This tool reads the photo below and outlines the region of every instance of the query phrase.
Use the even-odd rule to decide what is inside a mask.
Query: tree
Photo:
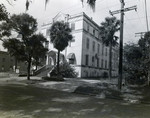
[[[45,55],[48,50],[47,48],[44,48],[43,43],[42,45],[41,41],[47,43],[45,37],[44,39],[42,34],[37,34],[39,35],[35,35],[35,37],[33,37],[35,41],[34,42],[36,46],[35,51],[33,53],[33,59],[34,57],[33,65],[35,65],[36,66],[36,70],[37,70],[37,66],[39,65],[40,64],[39,59],[45,58]]]
[[[7,12],[6,7],[2,4],[0,4],[0,22],[1,20],[0,24],[1,26],[0,27],[0,40],[3,41],[3,37],[8,36],[10,36],[10,29],[11,28],[7,27],[6,23],[7,24],[9,18],[8,17],[9,13]],[[1,25],[2,23],[4,25]]]
[[[69,24],[67,23],[56,21],[58,22],[54,22],[50,29],[50,37],[52,44],[53,42],[54,48],[56,48],[58,51],[57,66],[57,73],[59,77],[59,59],[60,51],[62,51],[68,46],[68,42],[72,40],[73,36],[72,38],[71,31],[70,27],[69,29]]]
[[[112,63],[112,47],[116,46],[118,37],[116,36],[115,35],[116,32],[120,30],[119,25],[120,27],[120,21],[115,18],[117,17],[106,17],[104,22],[101,23],[100,30],[100,35],[104,44],[107,46],[109,46],[109,79],[111,79]]]
[[[123,65],[124,73],[127,73],[127,77],[125,77],[129,79],[128,80],[135,84],[137,81],[142,82],[142,81],[144,82],[148,80],[148,75],[150,67],[149,52],[150,48],[149,50],[150,42],[150,32],[147,32],[142,39],[142,37],[141,37],[138,42],[137,44],[126,44],[124,47],[124,63]],[[140,84],[142,83],[137,83]]]
[[[143,77],[147,78],[147,72],[148,72],[146,68],[146,65],[143,63],[145,59],[144,58],[145,56],[143,55],[145,55],[141,47],[137,44],[136,44],[130,43],[132,44],[125,44],[124,49],[124,57],[123,68],[125,75],[126,81],[131,84],[137,84],[138,81],[140,81]],[[142,84],[140,83],[138,83],[138,84]]]
[[[24,61],[28,62],[27,73],[27,79],[30,80],[30,71],[32,59],[34,59],[36,56],[37,55],[39,56],[45,54],[45,52],[40,52],[41,49],[46,50],[43,44],[46,40],[46,38],[41,34],[35,34],[35,33],[37,29],[37,24],[36,19],[35,19],[31,16],[27,14],[23,13],[24,14],[16,15],[15,14],[11,16],[10,21],[7,23],[8,27],[12,30],[10,31],[14,31],[10,33],[13,34],[14,34],[14,32],[20,35],[20,38],[15,38],[17,37],[12,38],[8,37],[7,38],[3,40],[3,44],[4,48],[6,48],[11,56],[15,56],[18,60],[23,61]]]

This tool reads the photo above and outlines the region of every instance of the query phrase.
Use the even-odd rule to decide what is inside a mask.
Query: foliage
[[[53,42],[54,48],[56,48],[58,51],[57,66],[58,71],[57,69],[58,74],[59,76],[59,59],[60,51],[62,51],[68,46],[68,42],[72,40],[73,36],[72,38],[71,31],[70,27],[69,29],[69,24],[67,23],[56,21],[58,22],[54,22],[50,29],[50,37],[52,44]]]
[[[118,18],[114,17],[106,17],[104,22],[101,23],[100,30],[100,35],[103,43],[107,46],[109,46],[109,62],[112,62],[112,47],[116,46],[117,44],[118,37],[116,36],[115,35],[116,32],[120,30],[120,21],[116,19]],[[111,66],[111,64],[113,63],[109,63],[109,79],[111,79],[112,64]]]
[[[96,0],[88,0],[86,1],[88,5],[92,8],[93,11],[95,11],[95,6]],[[32,3],[33,0],[26,0],[25,7],[26,5],[26,12],[29,8],[31,2]],[[12,2],[17,0],[7,0],[7,1],[11,6],[12,4]],[[47,4],[50,0],[45,0],[45,9]],[[84,1],[85,0],[81,0],[82,4]]]
[[[8,21],[8,17],[9,13],[7,11],[5,6],[3,5],[5,4],[0,4],[0,21]]]
[[[15,38],[17,37],[11,38],[7,37],[4,41],[3,39],[3,44],[4,48],[6,48],[11,56],[15,56],[18,60],[23,61],[27,61],[28,63],[28,70],[27,68],[28,76],[28,81],[30,78],[30,71],[32,59],[36,59],[40,57],[41,56],[45,55],[45,54],[47,50],[43,45],[43,44],[46,40],[44,36],[41,34],[35,34],[35,33],[37,29],[37,25],[36,18],[35,20],[32,16],[22,13],[24,14],[16,15],[12,15],[10,19],[11,19],[9,23],[5,24],[10,28],[10,31],[14,31],[9,33],[13,34],[15,32],[21,37],[19,38]],[[41,52],[42,51],[44,52]]]
[[[89,8],[93,8],[92,9],[95,13],[95,6],[96,0],[86,0],[87,4],[91,7]],[[82,4],[84,1],[85,0],[81,0]]]
[[[6,7],[2,4],[0,4],[0,40],[3,41],[3,38],[6,36],[10,36],[10,29],[7,25],[7,23],[9,20],[8,16],[9,14],[6,9]],[[2,25],[1,26],[1,24],[2,24]]]
[[[112,44],[112,46],[115,46],[118,39],[117,35],[116,37],[115,34],[116,32],[120,30],[120,26],[119,28],[120,24],[120,21],[116,19],[118,18],[114,17],[106,17],[104,22],[101,23],[100,30],[100,35],[104,44],[106,44],[106,46],[110,46],[108,45]]]
[[[147,32],[144,37],[144,38],[139,39],[138,44],[126,44],[124,47],[124,61],[123,68],[125,75],[125,77],[128,83],[133,84],[141,84],[145,83],[146,80],[147,82],[148,76],[148,71],[150,68],[149,52],[150,48],[149,50],[150,41],[149,43],[150,36],[150,32]]]
[[[73,78],[77,77],[78,74],[77,73],[75,70],[76,69],[68,64],[70,63],[65,62],[63,63],[61,63],[60,66],[59,74],[64,77],[69,77]],[[56,65],[55,67],[51,73],[51,76],[56,76],[57,74],[57,70]]]
[[[71,39],[72,41],[71,29],[69,28],[69,24],[61,22],[57,22],[59,21],[56,22],[51,26],[50,31],[50,37],[51,41],[56,49],[60,51],[63,51],[68,45],[68,43]]]

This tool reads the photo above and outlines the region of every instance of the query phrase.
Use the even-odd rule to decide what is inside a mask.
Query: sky
[[[0,0],[0,3],[2,3],[6,6],[7,10],[10,14],[16,14],[25,13],[25,12],[31,15],[38,20],[38,27],[40,30],[41,24],[51,22],[52,18],[54,17],[60,12],[71,15],[76,14],[83,12],[84,12],[95,21],[98,25],[105,20],[105,17],[111,17],[111,16],[108,11],[113,11],[120,10],[121,6],[120,0],[96,0],[96,8],[94,13],[91,8],[86,4],[86,2],[82,4],[80,0],[49,0],[45,10],[45,0],[32,0],[32,4],[31,2],[28,11],[25,10],[25,4],[26,0],[16,0],[16,2],[12,2],[13,5],[11,5],[6,1],[8,0]],[[147,27],[145,9],[145,0],[124,0],[125,4],[124,8],[126,8],[131,7],[137,5],[137,11],[133,10],[125,12],[124,17],[124,28],[123,33],[124,31],[123,39],[123,43],[136,43],[140,37],[141,36],[136,36],[135,33],[143,32],[147,32]],[[150,27],[150,0],[146,0],[147,12],[148,20],[148,24]],[[120,19],[120,14],[113,15],[119,19]],[[5,50],[1,47],[0,45],[0,50]],[[119,33],[115,34],[119,36]],[[1,41],[0,44],[1,45]]]

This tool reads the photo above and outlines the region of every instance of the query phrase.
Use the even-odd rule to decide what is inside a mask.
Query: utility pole
[[[122,69],[123,55],[123,31],[124,17],[124,12],[129,11],[134,9],[135,10],[138,8],[135,6],[130,7],[126,8],[124,8],[125,2],[124,4],[124,0],[120,0],[121,4],[121,10],[117,10],[112,12],[110,11],[109,11],[111,15],[112,15],[116,14],[121,13],[120,18],[120,34],[119,49],[119,72],[118,85],[118,89],[121,90],[122,88]]]
[[[146,19],[147,29],[147,33],[149,30],[148,23],[147,10],[147,5],[146,0],[145,1],[145,9]]]
[[[135,33],[135,37],[139,37],[140,36],[142,38],[146,32],[137,32],[139,33]]]
[[[148,20],[147,13],[147,5],[146,0],[145,1],[145,8],[146,20],[147,28],[147,32],[149,32]],[[150,71],[148,69],[148,86],[150,83]],[[150,46],[148,46],[148,50],[150,50]],[[149,54],[149,60],[150,58],[150,52],[148,52]],[[148,39],[147,38],[147,40],[148,40]]]

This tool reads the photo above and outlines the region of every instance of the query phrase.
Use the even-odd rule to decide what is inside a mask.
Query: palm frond
[[[46,8],[47,3],[48,5],[49,0],[45,0],[45,10]]]
[[[28,0],[26,0],[26,12],[29,8],[29,4],[30,4]]]
[[[95,12],[95,4],[96,0],[87,0],[88,5],[92,8],[93,12]]]

